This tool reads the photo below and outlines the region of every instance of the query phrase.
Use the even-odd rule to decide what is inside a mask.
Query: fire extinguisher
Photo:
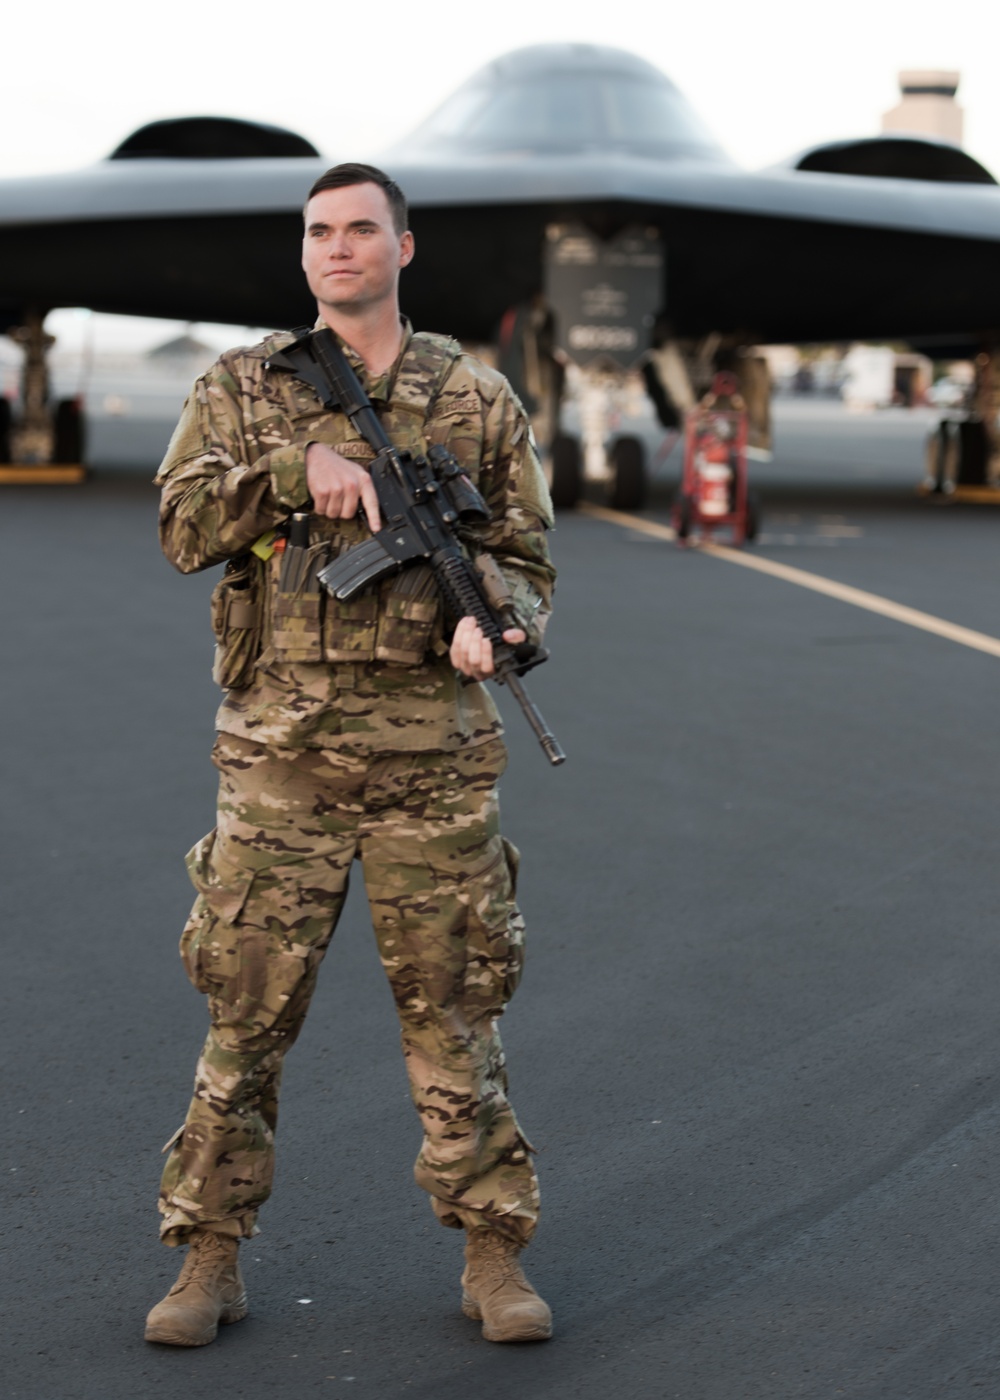
[[[730,514],[733,482],[733,472],[730,463],[728,446],[713,435],[703,439],[694,456],[695,492],[698,513],[704,518],[718,518]]]

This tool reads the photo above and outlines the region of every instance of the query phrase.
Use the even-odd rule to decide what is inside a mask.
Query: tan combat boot
[[[205,1230],[191,1234],[186,1260],[176,1283],[164,1299],[153,1308],[147,1318],[145,1337],[147,1341],[179,1346],[201,1347],[215,1339],[219,1323],[227,1324],[240,1320],[248,1314],[248,1303],[237,1260],[238,1240]]]
[[[493,1342],[522,1342],[548,1339],[552,1333],[552,1315],[550,1309],[528,1282],[518,1261],[520,1246],[495,1230],[487,1228],[476,1228],[468,1232],[465,1254],[466,1266],[462,1276],[462,1311],[466,1316],[483,1322],[483,1337]]]

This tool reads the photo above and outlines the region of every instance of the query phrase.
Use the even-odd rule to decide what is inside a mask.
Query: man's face
[[[354,313],[395,297],[399,271],[411,261],[414,249],[412,233],[397,234],[393,226],[391,210],[384,191],[372,182],[321,191],[306,204],[302,264],[309,286],[320,306]]]

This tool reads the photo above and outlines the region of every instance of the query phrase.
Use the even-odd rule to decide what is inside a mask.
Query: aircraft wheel
[[[753,542],[758,537],[761,523],[761,499],[758,492],[750,490],[747,495],[747,507],[745,537],[747,542]]]
[[[9,464],[11,460],[11,443],[12,409],[11,402],[5,397],[0,397],[0,464]]]
[[[582,458],[581,445],[577,438],[561,434],[554,439],[551,452],[552,464],[552,475],[551,494],[555,509],[574,509],[581,498],[583,486]]]
[[[939,425],[927,436],[925,452],[925,468],[924,489],[929,492],[939,493],[943,490],[944,460],[946,452],[946,440],[943,425]]]
[[[53,463],[58,464],[79,464],[84,460],[85,440],[85,427],[83,411],[80,402],[74,398],[59,400],[56,409],[54,423],[54,448]]]
[[[690,536],[693,520],[693,504],[691,496],[687,494],[681,494],[677,499],[673,511],[674,527],[678,540],[686,540]]]
[[[614,510],[639,510],[646,504],[647,488],[644,445],[639,438],[631,436],[617,438],[611,448],[611,461],[613,472],[609,503]]]
[[[941,450],[941,462],[939,480],[942,493],[948,495],[954,493],[959,480],[961,465],[961,436],[960,431],[954,431],[948,435]]]

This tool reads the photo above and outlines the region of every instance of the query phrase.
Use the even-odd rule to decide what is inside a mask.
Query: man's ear
[[[400,246],[400,255],[399,264],[400,268],[406,267],[413,259],[415,252],[415,241],[412,233],[408,230],[401,235]]]

